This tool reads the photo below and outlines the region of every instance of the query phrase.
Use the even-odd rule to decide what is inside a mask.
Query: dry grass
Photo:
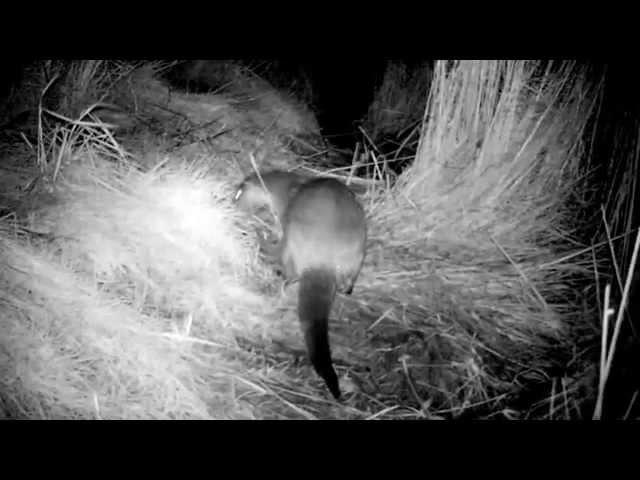
[[[636,240],[631,258],[627,276],[622,291],[621,301],[618,307],[612,334],[610,328],[611,328],[610,319],[616,312],[611,303],[610,286],[608,283],[605,287],[604,296],[604,304],[602,312],[601,355],[600,359],[598,393],[596,405],[593,415],[593,419],[597,420],[602,419],[604,398],[606,392],[607,382],[611,372],[612,364],[617,347],[623,319],[628,305],[631,283],[635,270],[640,242],[640,231],[636,236]],[[630,408],[631,408],[636,395],[632,398]]]
[[[376,89],[373,100],[362,125],[373,141],[379,143],[386,137],[404,137],[403,133],[419,124],[422,119],[429,89],[431,83],[432,71],[431,62],[424,62],[417,65],[411,66],[399,61],[388,61],[382,81]]]
[[[634,236],[638,231],[637,216],[634,206],[637,200],[637,176],[640,154],[638,133],[640,125],[637,115],[637,102],[633,101],[634,90],[628,88],[627,79],[616,76],[615,68],[604,73],[609,86],[604,102],[607,106],[599,123],[599,142],[593,148],[606,153],[606,160],[594,166],[601,180],[600,189],[592,194],[592,218],[591,223],[594,237],[607,245],[606,249],[598,254],[599,263],[594,265],[594,277],[599,311],[601,316],[600,331],[601,342],[600,349],[598,395],[592,418],[629,418],[638,416],[636,403],[639,386],[637,381],[636,354],[638,346],[637,329],[633,314],[634,280],[637,251],[637,237],[634,245]]]
[[[57,182],[57,203],[41,208],[32,217],[31,228],[46,233],[47,239],[34,244],[29,238],[10,231],[5,224],[3,255],[4,302],[13,314],[3,321],[3,351],[10,357],[6,365],[21,365],[24,373],[16,380],[3,375],[3,390],[19,416],[53,418],[70,417],[133,418],[246,418],[253,410],[232,395],[234,376],[252,378],[234,355],[234,330],[242,330],[245,336],[259,335],[266,302],[250,283],[247,270],[254,256],[248,238],[233,224],[237,219],[226,197],[229,192],[225,186],[186,167],[143,173],[106,164],[91,166],[86,162],[68,170]],[[18,399],[33,396],[29,403]]]
[[[365,273],[362,285],[373,293],[364,293],[363,303],[375,311],[390,311],[385,322],[397,330],[418,331],[431,340],[423,344],[423,351],[414,353],[417,377],[437,379],[422,390],[421,398],[441,399],[448,410],[460,413],[483,401],[485,411],[499,411],[528,389],[551,387],[553,376],[575,374],[576,360],[571,358],[574,329],[593,336],[587,319],[592,312],[582,310],[579,281],[588,278],[591,270],[589,250],[561,262],[562,257],[577,249],[572,235],[575,225],[571,202],[586,174],[581,168],[583,130],[594,104],[593,87],[585,83],[584,74],[568,63],[554,70],[541,70],[537,62],[441,62],[437,63],[416,161],[381,201],[371,203],[372,246],[369,257],[370,274]],[[438,358],[438,367],[427,368],[433,357]],[[386,299],[375,294],[384,289]]]
[[[309,108],[301,102],[289,91],[274,88],[265,78],[255,74],[251,66],[237,61],[196,60],[184,62],[181,66],[181,78],[188,83],[199,84],[201,89],[210,89],[210,94],[219,95],[229,100],[245,113],[242,122],[245,128],[252,126],[265,130],[269,130],[282,136],[309,135],[319,135],[319,126]]]
[[[261,168],[290,167],[294,162],[275,156],[243,129],[244,120],[257,118],[221,96],[176,94],[161,108],[157,107],[167,90],[149,71],[133,71],[125,82],[140,111],[170,128],[151,150],[140,151],[135,139],[127,139],[127,152],[98,125],[85,121],[86,104],[75,116],[43,111],[62,122],[59,131],[43,129],[40,163],[51,191],[46,200],[30,202],[27,229],[6,218],[2,224],[3,331],[0,339],[2,400],[9,415],[22,418],[393,418],[574,418],[584,414],[584,403],[596,389],[596,365],[584,351],[598,333],[589,321],[596,309],[583,305],[582,283],[595,269],[591,248],[574,240],[576,199],[586,177],[582,164],[584,131],[598,87],[588,84],[583,73],[569,62],[545,71],[538,62],[437,62],[414,166],[393,183],[372,154],[373,178],[362,180],[352,176],[357,165],[333,172],[360,188],[370,224],[370,243],[365,266],[352,297],[338,297],[333,311],[332,346],[346,401],[340,405],[331,400],[305,360],[295,312],[296,285],[283,290],[272,269],[258,258],[254,226],[229,204],[235,183],[256,164]],[[188,144],[170,144],[178,135],[172,123],[177,111],[189,125],[216,121],[234,127],[222,135],[217,124]],[[243,153],[235,158],[226,153],[230,148]],[[262,134],[274,128],[261,123]]]

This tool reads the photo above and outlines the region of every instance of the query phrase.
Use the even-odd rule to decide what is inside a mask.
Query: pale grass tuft
[[[583,249],[572,234],[576,226],[571,200],[586,179],[583,163],[586,124],[596,103],[600,85],[588,83],[586,73],[570,62],[546,64],[526,61],[457,61],[436,63],[416,159],[392,187],[368,200],[371,244],[361,282],[364,291],[358,297],[361,308],[380,313],[371,316],[371,329],[393,350],[401,375],[381,375],[377,382],[394,384],[396,391],[403,383],[407,402],[414,404],[430,397],[432,412],[456,417],[494,411],[523,409],[518,397],[550,386],[555,372],[570,364],[574,329],[586,329],[588,312],[580,312],[579,284],[589,277],[591,248]],[[409,382],[407,374],[422,379],[420,384]],[[405,339],[415,335],[424,340],[414,343]],[[567,396],[575,393],[567,384]],[[395,335],[406,340],[392,340]]]

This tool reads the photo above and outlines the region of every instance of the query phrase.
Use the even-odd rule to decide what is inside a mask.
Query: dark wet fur
[[[323,378],[332,395],[338,400],[341,395],[338,378],[332,363],[328,332],[329,315],[336,291],[336,281],[334,273],[318,269],[303,272],[300,281],[298,311],[302,329],[310,361],[318,375]]]

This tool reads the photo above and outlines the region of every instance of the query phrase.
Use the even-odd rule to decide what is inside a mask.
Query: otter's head
[[[254,174],[243,181],[238,188],[233,200],[236,205],[242,210],[250,212],[256,212],[266,208],[268,209],[270,205],[271,197],[270,193],[265,189],[258,178]]]

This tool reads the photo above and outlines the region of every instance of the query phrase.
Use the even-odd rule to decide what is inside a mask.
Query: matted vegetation
[[[363,126],[373,141],[377,144],[390,137],[400,137],[410,129],[421,123],[424,109],[420,107],[425,106],[431,82],[433,69],[433,62],[425,61],[412,68],[403,62],[388,61],[382,80],[375,90],[374,98],[363,121]]]
[[[77,84],[84,93],[71,106],[69,94],[50,105],[38,100],[38,135],[29,148],[8,150],[3,165],[22,164],[21,174],[4,178],[13,187],[34,184],[5,198],[5,211],[0,234],[3,315],[0,338],[1,412],[12,418],[557,418],[580,418],[593,407],[598,391],[598,314],[593,284],[594,250],[577,239],[579,205],[590,186],[584,145],[600,84],[587,81],[586,72],[570,62],[436,62],[413,165],[392,183],[374,151],[368,153],[373,178],[349,178],[359,164],[327,172],[291,153],[292,137],[312,133],[290,127],[308,124],[309,112],[290,103],[278,110],[281,95],[269,95],[269,102],[247,101],[245,84],[226,93],[191,94],[170,89],[159,74],[171,65],[80,62],[60,69],[61,86],[50,78],[40,82],[40,93]],[[238,181],[253,168],[290,168],[341,176],[358,188],[369,219],[370,243],[364,268],[352,297],[337,298],[331,328],[332,348],[346,401],[335,403],[306,361],[295,312],[296,284],[286,288],[258,252],[256,223],[235,210],[230,200]]]

